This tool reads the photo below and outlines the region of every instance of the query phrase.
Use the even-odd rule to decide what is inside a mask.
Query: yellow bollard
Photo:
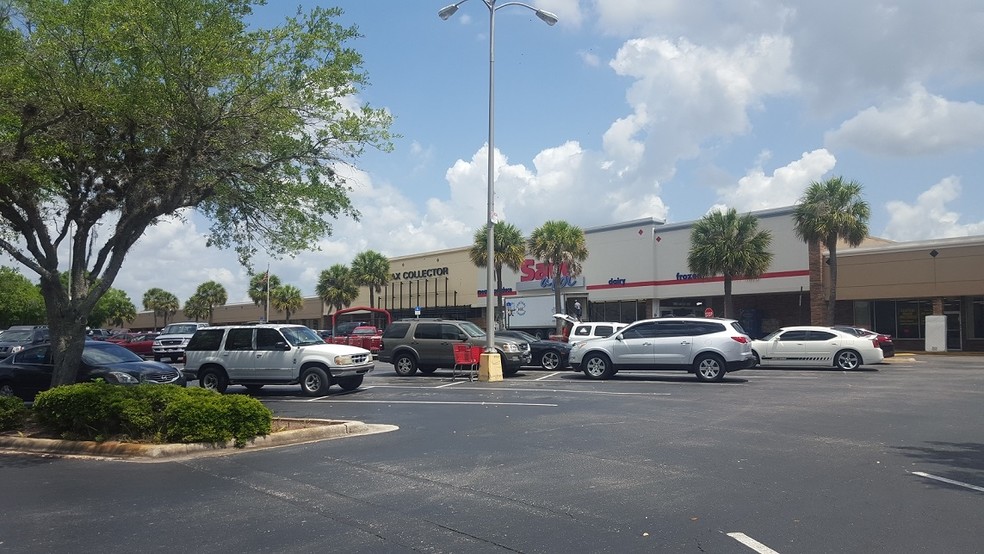
[[[495,382],[503,380],[501,361],[500,355],[496,352],[491,353],[483,352],[481,356],[479,368],[478,380],[486,382]]]

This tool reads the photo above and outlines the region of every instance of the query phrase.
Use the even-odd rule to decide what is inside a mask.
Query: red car
[[[140,356],[149,357],[153,356],[152,346],[155,338],[159,335],[156,333],[145,333],[143,334],[135,334],[131,336],[125,341],[119,344],[122,346]]]

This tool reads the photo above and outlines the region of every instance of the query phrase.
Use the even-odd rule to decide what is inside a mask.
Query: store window
[[[628,323],[647,318],[647,311],[645,301],[617,301],[613,302],[590,302],[588,309],[589,316],[591,321],[608,321]]]
[[[984,297],[974,297],[970,299],[971,307],[970,313],[972,320],[969,327],[970,334],[969,338],[984,338]]]

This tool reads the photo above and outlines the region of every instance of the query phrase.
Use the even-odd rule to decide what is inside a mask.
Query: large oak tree
[[[351,108],[356,93],[367,83],[360,55],[347,45],[359,31],[337,24],[338,8],[315,8],[288,18],[276,28],[251,27],[247,20],[261,0],[0,0],[0,248],[39,277],[55,352],[53,386],[74,381],[82,349],[86,316],[114,282],[128,251],[152,224],[192,208],[212,221],[209,245],[235,248],[245,265],[259,249],[276,254],[297,253],[330,233],[334,218],[358,215],[348,199],[348,188],[335,171],[336,164],[354,161],[368,145],[388,150],[390,115],[367,106]],[[71,270],[70,290],[59,281],[59,267]]]

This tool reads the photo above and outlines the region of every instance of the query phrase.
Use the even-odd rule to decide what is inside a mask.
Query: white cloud
[[[740,212],[746,212],[792,205],[797,202],[810,183],[821,179],[823,175],[831,171],[837,163],[835,157],[823,148],[804,153],[799,159],[775,170],[771,176],[767,175],[760,166],[749,171],[747,175],[738,180],[738,187],[718,190],[719,197],[728,205],[733,207]]]
[[[943,179],[919,195],[914,204],[908,204],[902,201],[890,201],[884,205],[890,215],[890,220],[881,236],[898,241],[907,241],[966,236],[984,234],[984,221],[963,224],[959,222],[960,214],[949,209],[947,205],[958,200],[961,194],[961,185],[959,177],[951,176]]]
[[[974,102],[955,102],[936,95],[931,95],[920,85],[915,85],[907,97],[894,98],[881,107],[869,107],[843,123],[837,130],[827,133],[825,142],[832,147],[851,147],[868,153],[886,156],[904,157],[945,153],[950,151],[984,146],[984,105]]]
[[[750,129],[749,111],[761,108],[763,100],[770,96],[786,94],[796,89],[796,79],[789,73],[792,44],[786,37],[768,35],[751,38],[733,48],[707,47],[694,44],[685,39],[674,41],[656,37],[626,41],[610,64],[617,74],[636,79],[626,94],[634,113],[616,121],[605,134],[605,153],[612,157],[616,166],[629,167],[639,164],[638,171],[649,179],[665,180],[671,177],[679,160],[697,157],[702,145],[712,138],[742,135]]]

